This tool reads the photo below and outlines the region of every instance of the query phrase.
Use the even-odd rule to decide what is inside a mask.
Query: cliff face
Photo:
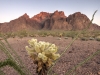
[[[66,20],[67,17],[65,15],[63,11],[57,12],[59,11],[56,11],[50,15],[50,18],[49,18],[45,21],[43,25],[43,29],[49,29],[53,30],[57,29],[70,30],[72,29],[71,25],[69,24],[68,23]]]
[[[54,13],[40,12],[40,13],[36,15],[31,18],[29,18],[29,17],[26,13],[18,18],[11,21],[7,23],[0,23],[0,32],[10,32],[22,30],[37,30],[44,29],[49,30],[47,29],[52,30],[56,30],[54,29],[58,30],[56,29],[61,30],[81,30],[85,28],[86,28],[86,27],[90,21],[88,17],[84,14],[82,14],[79,12],[77,12],[73,14],[68,16],[69,17],[65,16],[65,15],[63,11],[55,11]],[[93,30],[99,30],[100,28],[100,26],[99,26],[95,24],[91,24],[90,28],[88,29]]]
[[[40,13],[32,17],[31,20],[34,20],[40,23],[43,23],[46,19],[50,18],[50,14],[46,12],[40,12]]]

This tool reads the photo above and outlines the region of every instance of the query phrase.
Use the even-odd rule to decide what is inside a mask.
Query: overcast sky
[[[52,13],[57,10],[60,11],[64,11],[65,15],[67,16],[76,12],[80,12],[86,15],[88,15],[86,16],[90,19],[92,18],[92,14],[93,14],[95,10],[99,10],[98,11],[95,16],[94,19],[93,23],[95,23],[99,25],[100,25],[100,0],[0,0],[0,23],[6,22],[10,22],[8,21],[18,18],[20,16],[21,16],[25,13],[26,13],[31,17],[41,12],[41,11],[48,12]]]

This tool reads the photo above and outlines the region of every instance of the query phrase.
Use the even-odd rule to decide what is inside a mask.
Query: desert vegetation
[[[42,66],[47,65],[44,67],[42,67],[43,71],[41,73],[41,64],[37,63],[38,66],[40,66],[36,69],[38,70],[37,74],[40,75],[59,75],[57,74],[62,75],[59,73],[53,72],[53,68],[55,65],[56,64],[60,66],[58,66],[58,67],[63,65],[63,62],[62,65],[57,64],[57,62],[59,63],[58,61],[61,60],[62,57],[66,52],[72,45],[75,41],[75,40],[86,41],[91,41],[93,40],[99,43],[97,44],[100,45],[100,33],[99,29],[98,31],[87,31],[88,27],[87,28],[81,31],[57,31],[59,30],[51,31],[43,30],[31,31],[27,31],[23,30],[23,31],[5,33],[0,33],[1,40],[0,41],[0,51],[5,53],[4,54],[8,57],[7,58],[0,61],[0,69],[0,74],[5,75],[5,74],[1,69],[2,68],[8,66],[13,67],[13,69],[14,69],[21,75],[31,75],[31,74],[28,70],[23,64],[25,61],[24,62],[22,61],[17,53],[11,46],[7,40],[7,39],[12,38],[20,37],[18,38],[22,39],[26,37],[38,38],[40,37],[56,37],[60,38],[57,41],[62,39],[63,37],[65,41],[66,40],[67,40],[71,38],[71,40],[67,46],[62,52],[60,51],[58,51],[60,54],[61,55],[56,55],[51,58],[54,60],[57,60],[55,61],[54,62],[52,66],[51,63],[52,65],[52,61],[46,61],[48,60],[46,59],[51,57],[49,56],[50,57],[41,54],[40,51],[38,51],[39,55],[37,55],[39,59],[42,59],[40,62],[41,63],[44,65]],[[84,60],[80,62],[79,62],[73,66],[72,66],[70,70],[66,71],[64,71],[63,75],[77,75],[77,73],[75,72],[78,68],[86,63],[90,60],[95,56],[99,54],[100,54],[100,49],[96,50],[94,50],[93,53],[87,54]],[[82,73],[82,75],[86,74],[91,75],[95,75],[93,74],[100,75],[100,72],[98,68],[96,72],[97,73],[91,73],[91,72],[84,74],[86,73]],[[56,51],[57,53],[57,50],[55,49],[57,49],[55,45],[53,44],[54,49],[51,50],[55,53]],[[31,46],[35,42],[30,42],[33,40],[29,41],[30,47],[34,47],[35,46]],[[31,53],[31,51],[28,46],[26,49],[28,52],[29,50],[29,56]],[[95,13],[94,13],[91,21],[89,25],[88,26],[91,24],[93,20],[94,16],[96,12],[95,10]],[[31,60],[32,61],[34,62],[36,58],[35,58],[32,56],[30,57],[35,59]],[[48,63],[50,68],[48,69],[45,68],[48,66]],[[37,47],[36,49],[35,53],[36,52],[39,47]],[[46,69],[47,73],[45,73],[44,69]],[[72,53],[72,51],[69,51],[69,53]],[[57,69],[58,69],[57,66],[54,68]],[[43,59],[44,58],[42,57],[47,58],[45,59]],[[53,57],[55,57],[55,59],[53,59]],[[100,65],[99,63],[98,61],[98,65]],[[52,40],[54,38],[50,39]],[[66,46],[66,45],[67,44],[63,45]],[[74,48],[71,49],[74,50]],[[52,51],[51,54],[53,54]],[[98,58],[100,58],[99,55]],[[36,75],[36,73],[33,74]],[[64,43],[60,44],[61,45]],[[79,72],[78,75],[80,74]],[[45,44],[47,44],[46,42]],[[37,46],[37,44],[35,45]],[[42,45],[44,45],[43,43]],[[33,54],[33,51],[32,52]]]
[[[70,38],[74,39],[73,38],[80,32],[82,31],[70,31],[56,30],[51,30],[53,31],[49,30],[41,30],[27,31],[24,30],[22,31],[15,32],[11,33],[13,32],[5,33],[0,33],[0,36],[2,36],[6,38],[13,38],[17,37],[21,38],[26,37],[48,37],[46,36],[59,37],[60,38],[61,37],[65,37],[65,39],[68,38],[66,39]],[[95,40],[100,41],[100,31],[98,30],[96,31],[91,31],[83,32],[79,35],[78,39],[85,41],[90,40]]]

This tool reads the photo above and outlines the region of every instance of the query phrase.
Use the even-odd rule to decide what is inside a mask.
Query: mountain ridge
[[[0,32],[11,32],[23,30],[44,30],[42,29],[49,30],[58,30],[56,29],[61,30],[81,30],[87,27],[87,26],[90,22],[90,20],[86,15],[81,13],[82,12],[76,12],[72,14],[71,14],[68,16],[65,15],[63,11],[59,11],[58,10],[54,11],[54,13],[42,12],[41,12],[38,14],[37,14],[30,18],[28,14],[27,16],[27,13],[26,13],[19,17],[15,19],[10,21],[11,22],[0,23]],[[92,23],[89,29],[90,30],[99,30],[100,28],[100,26],[96,24]]]

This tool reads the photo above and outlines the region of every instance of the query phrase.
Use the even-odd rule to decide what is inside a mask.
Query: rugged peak
[[[33,20],[35,20],[39,22],[43,21],[51,16],[50,15],[50,14],[46,12],[40,12],[40,13],[36,15],[31,18]]]
[[[75,12],[73,15],[72,13],[73,17],[80,17],[89,18],[84,14],[83,14],[80,12]],[[69,16],[71,16],[70,14]]]
[[[57,10],[53,13],[56,14],[65,16],[64,12],[63,11],[59,11]]]
[[[61,17],[66,18],[66,17],[63,11],[60,11],[56,10],[52,15],[52,17]]]
[[[42,16],[48,15],[50,13],[44,12],[40,12],[39,14]]]
[[[81,14],[81,12],[76,12],[73,14]]]
[[[75,13],[68,16],[67,18],[67,22],[72,25],[74,30],[79,30],[83,29],[87,27],[88,23],[90,23],[90,19],[84,14],[82,14],[79,12],[75,12]]]
[[[20,17],[23,17],[27,19],[30,17],[26,14],[28,13],[25,13],[25,14]]]
[[[32,17],[33,18],[41,17],[48,16],[49,16],[49,13],[45,12],[40,12],[40,13]]]
[[[59,11],[57,10],[53,13],[55,14],[59,14]]]

